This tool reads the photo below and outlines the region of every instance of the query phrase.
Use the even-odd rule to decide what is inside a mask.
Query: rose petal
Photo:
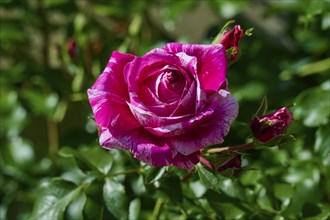
[[[198,76],[204,89],[209,90],[217,91],[222,83],[226,79],[227,62],[225,49],[222,44],[212,45],[181,44],[179,43],[170,43],[165,45],[164,49],[169,52],[175,54],[183,52],[190,56],[193,56],[197,58],[197,62]]]
[[[171,146],[177,150],[184,155],[188,155],[201,149],[207,146],[215,144],[221,144],[223,141],[225,136],[228,134],[231,124],[236,117],[238,113],[238,104],[237,102],[230,93],[224,90],[220,90],[219,92],[214,94],[213,98],[210,105],[206,110],[210,109],[214,111],[213,116],[209,118],[210,120],[203,121],[203,123],[199,124],[195,129],[184,135],[171,138],[170,142]]]
[[[162,117],[150,111],[145,110],[129,103],[127,103],[131,111],[135,117],[137,121],[139,121],[140,124],[145,127],[156,127],[162,125],[167,125],[176,123],[187,119],[192,117],[192,115],[190,114],[172,117]]]
[[[211,117],[214,112],[212,109],[207,109],[207,110],[193,117],[186,120],[183,120],[179,122],[166,125],[163,125],[155,127],[151,127],[145,126],[144,128],[150,132],[158,136],[165,137],[173,137],[175,136],[182,135],[189,132],[197,126],[201,124],[206,120],[208,120],[205,118]]]
[[[128,93],[127,86],[124,80],[123,73],[124,68],[127,63],[134,59],[134,56],[120,53],[114,52],[111,57],[104,71],[96,81],[92,88],[87,91],[90,103],[93,110],[94,115],[96,123],[99,127],[116,127],[117,129],[128,130],[141,126],[134,117],[126,103],[129,98]]]
[[[156,97],[160,98],[157,89],[152,87],[160,83],[155,81],[159,78],[154,75],[159,74],[166,69],[180,72],[186,80],[186,86],[190,86],[193,81],[193,74],[196,74],[196,59],[193,57],[187,55],[181,54],[177,56],[169,53],[162,49],[155,49],[143,56],[135,59],[132,62],[128,63],[125,69],[125,79],[128,85],[129,94],[130,98],[130,103],[134,105],[147,111],[148,110],[147,105],[151,103],[153,98]],[[150,84],[150,91],[155,91],[155,96],[151,97],[145,97],[149,94],[143,94],[139,91],[145,90],[142,85]],[[152,79],[150,83],[145,81]],[[168,103],[174,101],[170,99]],[[174,96],[178,94],[172,94]]]
[[[199,152],[195,152],[191,155],[185,156],[170,148],[168,144],[166,144],[165,139],[160,138],[154,136],[142,129],[136,129],[129,133],[121,133],[113,131],[111,132],[107,129],[103,129],[100,134],[100,139],[99,139],[101,146],[110,149],[119,149],[128,150],[132,153],[134,157],[151,165],[156,166],[164,166],[173,165],[185,169],[189,170],[193,169],[195,165],[199,162]]]

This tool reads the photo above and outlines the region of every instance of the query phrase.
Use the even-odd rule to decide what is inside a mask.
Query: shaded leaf
[[[183,198],[183,194],[181,185],[181,181],[179,177],[178,176],[170,175],[165,175],[160,181],[160,189],[165,195],[167,197],[173,202],[182,203]]]
[[[274,193],[275,197],[283,201],[287,199],[290,199],[293,193],[293,188],[288,184],[282,183],[278,183],[274,185]]]

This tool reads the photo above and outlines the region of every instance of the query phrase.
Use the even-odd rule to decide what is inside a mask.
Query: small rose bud
[[[252,120],[251,125],[250,127],[254,135],[260,142],[265,143],[266,143],[275,137],[279,135],[284,134],[288,126],[292,123],[293,119],[292,113],[289,112],[287,108],[284,107],[270,114],[263,116],[254,117]]]
[[[76,41],[73,39],[71,38],[67,40],[66,44],[66,48],[68,53],[71,58],[75,57],[78,53],[78,48],[76,44]]]
[[[242,168],[241,165],[241,159],[242,155],[238,154],[239,155],[236,155],[231,158],[219,166],[218,165],[217,171],[221,172],[226,170],[228,169],[232,169],[231,177],[232,176],[237,176],[237,175]]]
[[[236,52],[231,54],[231,56],[230,60],[233,61],[236,59],[237,54],[239,50],[238,45],[241,38],[243,37],[244,33],[242,29],[241,29],[239,25],[235,25],[233,29],[228,31],[224,33],[220,41],[220,42],[225,48],[227,50],[231,49],[233,47],[235,48]]]

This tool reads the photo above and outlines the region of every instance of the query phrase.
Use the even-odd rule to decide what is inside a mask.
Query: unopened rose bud
[[[240,156],[239,154],[234,156],[222,164],[217,168],[217,171],[221,172],[227,170],[227,169],[231,169],[233,170],[231,174],[231,176],[237,176],[237,175],[242,168],[241,165],[241,154]]]
[[[228,31],[224,33],[220,41],[220,42],[225,48],[227,50],[231,49],[233,47],[235,48],[236,52],[231,54],[230,61],[234,61],[236,58],[239,49],[238,45],[241,38],[243,37],[244,33],[242,29],[241,29],[239,25],[235,25],[233,29]]]
[[[71,58],[75,57],[78,53],[78,48],[76,44],[76,41],[73,39],[71,38],[67,40],[66,44],[66,48],[68,53]]]
[[[292,123],[293,119],[292,113],[289,112],[287,108],[284,107],[270,114],[263,116],[254,117],[252,120],[251,125],[250,127],[254,135],[260,142],[265,143],[266,143],[275,137],[279,135],[284,134],[288,126]]]

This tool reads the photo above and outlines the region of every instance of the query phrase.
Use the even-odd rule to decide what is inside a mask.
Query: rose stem
[[[252,141],[251,143],[244,144],[230,147],[227,147],[215,148],[204,151],[204,153],[220,153],[224,151],[242,151],[252,149],[253,145]]]
[[[207,160],[203,157],[201,155],[200,157],[200,162],[203,163],[203,164],[211,169],[214,169],[213,165]]]

